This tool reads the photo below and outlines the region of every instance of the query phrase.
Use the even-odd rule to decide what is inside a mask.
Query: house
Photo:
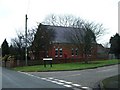
[[[97,58],[100,59],[108,59],[109,57],[109,48],[102,47],[104,46],[101,44],[97,44]]]
[[[49,29],[53,29],[55,32],[55,36],[54,41],[53,39],[50,47],[47,53],[47,56],[45,57],[51,57],[55,60],[59,60],[70,59],[82,60],[86,57],[85,56],[83,52],[83,44],[80,44],[81,48],[79,48],[74,44],[69,41],[66,37],[66,35],[70,35],[69,31],[70,32],[72,31],[73,34],[75,30],[75,32],[77,32],[77,28],[68,27],[56,26],[48,26]],[[96,54],[97,51],[97,47],[96,44],[98,43],[94,42],[91,49],[91,53],[89,54],[89,58],[95,59],[97,55],[96,56],[97,52]],[[29,54],[31,58],[31,59],[35,59],[35,57],[34,53],[30,52],[29,53]],[[41,60],[44,56],[44,51],[42,51],[39,56],[41,57]],[[78,32],[83,35],[85,34],[84,30],[81,29],[81,32]]]

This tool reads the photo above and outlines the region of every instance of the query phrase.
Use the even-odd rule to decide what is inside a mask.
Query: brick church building
[[[53,40],[51,45],[49,49],[46,57],[52,57],[52,58],[57,60],[58,59],[81,59],[81,60],[85,58],[85,56],[83,52],[82,46],[84,45],[80,44],[81,45],[81,49],[77,49],[79,48],[72,43],[68,41],[65,37],[68,33],[66,33],[70,31],[68,30],[75,29],[75,28],[68,27],[56,26],[48,26],[48,28],[50,28],[54,29],[55,33],[55,39]],[[92,44],[92,49],[90,55],[89,53],[89,58],[95,59],[97,55],[97,44],[95,41],[93,45]],[[35,55],[33,53],[29,52],[29,55],[32,60],[35,59]],[[41,60],[44,56],[42,55],[42,51],[40,54]],[[82,31],[81,29],[81,33],[84,33],[83,29]]]

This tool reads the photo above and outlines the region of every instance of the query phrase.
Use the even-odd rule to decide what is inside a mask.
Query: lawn
[[[120,75],[115,75],[117,76],[114,76],[107,78],[102,81],[103,85],[102,89],[103,88],[105,90],[115,89],[116,90],[117,89],[118,90],[118,85],[120,88],[120,84],[119,81]]]
[[[47,71],[51,71],[66,70],[80,70],[84,69],[93,68],[104,66],[109,65],[118,64],[118,61],[120,60],[103,60],[99,61],[92,61],[87,64],[86,64],[83,62],[70,63],[58,64],[53,64],[51,68],[50,65],[47,65],[45,68],[44,65],[40,65],[30,66],[16,67],[12,69],[18,71],[32,72]]]

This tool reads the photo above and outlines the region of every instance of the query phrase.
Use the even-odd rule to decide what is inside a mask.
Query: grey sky
[[[12,37],[13,39],[16,35],[16,31],[24,31],[25,27],[25,15],[27,12],[28,16],[28,28],[32,28],[36,26],[36,22],[42,22],[45,18],[47,15],[54,14],[62,14],[60,15],[67,14],[71,14],[75,16],[80,17],[87,20],[96,22],[97,23],[102,23],[105,28],[108,29],[109,34],[105,35],[99,42],[99,43],[103,43],[108,42],[110,37],[116,33],[118,32],[118,1],[120,0],[0,0],[0,44],[2,43],[5,38],[7,38],[7,41],[10,42]]]

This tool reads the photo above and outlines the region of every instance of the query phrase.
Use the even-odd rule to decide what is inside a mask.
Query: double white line
[[[74,88],[74,87],[85,90],[91,90],[91,88],[82,86],[83,85],[76,84],[72,82],[70,82],[63,80],[57,79],[52,77],[44,78],[39,77],[25,72],[17,71],[20,73],[30,76],[40,79],[54,83],[60,85],[64,86],[68,88]]]

